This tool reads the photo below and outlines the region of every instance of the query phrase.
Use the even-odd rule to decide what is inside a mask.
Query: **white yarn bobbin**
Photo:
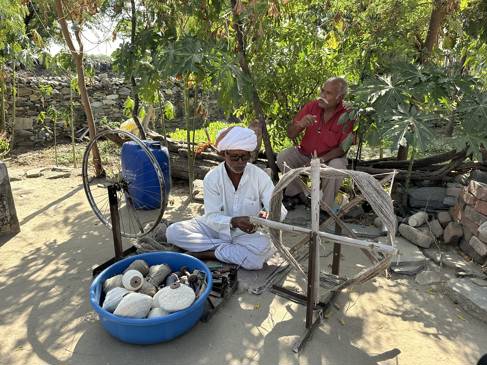
[[[123,275],[122,279],[122,283],[125,288],[132,291],[135,291],[141,288],[143,284],[144,280],[143,276],[139,271],[135,270],[129,270]]]

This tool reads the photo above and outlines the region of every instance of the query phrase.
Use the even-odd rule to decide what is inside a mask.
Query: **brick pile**
[[[456,204],[451,210],[451,214],[454,220],[462,225],[463,229],[463,237],[460,242],[460,248],[477,263],[484,264],[487,260],[487,184],[473,180],[471,180],[468,186],[462,189]]]

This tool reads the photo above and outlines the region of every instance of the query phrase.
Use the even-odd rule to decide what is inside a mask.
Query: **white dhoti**
[[[274,254],[275,250],[267,235],[261,232],[257,232],[252,234],[247,234],[239,230],[233,231],[230,239],[222,239],[220,234],[202,222],[196,219],[192,219],[186,221],[178,222],[173,224],[168,227],[166,233],[167,241],[181,248],[191,252],[198,252],[214,250],[216,258],[223,262],[239,265],[248,270],[257,270],[262,268],[264,263]]]

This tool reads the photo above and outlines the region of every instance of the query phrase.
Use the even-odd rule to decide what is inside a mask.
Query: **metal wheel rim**
[[[146,235],[154,230],[161,220],[168,203],[168,194],[164,194],[165,178],[157,160],[154,155],[143,142],[143,141],[134,135],[128,132],[120,130],[108,130],[98,133],[88,145],[85,150],[83,157],[82,171],[83,187],[89,203],[94,213],[101,222],[111,230],[112,228],[112,224],[99,209],[91,192],[90,183],[88,175],[88,168],[90,153],[95,143],[101,138],[111,134],[118,135],[122,135],[128,138],[134,142],[145,152],[157,174],[161,199],[158,215],[150,229],[144,232],[137,234],[129,234],[121,230],[121,236],[129,238],[138,238]]]

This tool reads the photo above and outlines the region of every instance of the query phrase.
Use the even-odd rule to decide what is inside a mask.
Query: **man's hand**
[[[249,234],[253,233],[257,230],[256,229],[255,225],[251,224],[248,216],[241,216],[237,217],[233,217],[230,222],[230,223],[233,228],[238,228],[244,232]]]
[[[267,219],[269,215],[269,212],[268,212],[264,210],[263,210],[259,212],[258,217],[263,219]]]
[[[305,116],[298,122],[297,123],[300,128],[303,129],[307,127],[316,122],[316,118],[314,115],[308,114]]]

